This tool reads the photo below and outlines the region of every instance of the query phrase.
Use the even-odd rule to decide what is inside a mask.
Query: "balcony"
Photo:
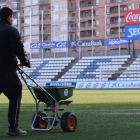
[[[43,42],[51,42],[51,40],[45,39],[44,38]],[[42,40],[39,41],[42,42]]]
[[[83,7],[89,7],[90,5],[90,7],[93,6],[98,5],[98,3],[94,2],[92,3],[88,3],[80,4],[81,9]]]
[[[51,24],[51,20],[43,20],[43,24]],[[42,24],[42,20],[40,20],[40,24]]]
[[[51,34],[51,30],[47,31],[48,30],[43,30],[43,34],[46,35],[50,35]],[[42,34],[42,31],[40,31],[40,34]]]
[[[92,30],[92,24],[83,24],[79,27],[82,27],[80,29],[81,31]],[[98,26],[99,25],[93,24],[93,29],[98,29],[97,25]]]
[[[12,17],[15,19],[19,18],[18,17],[18,15],[14,15],[14,13]]]
[[[68,7],[68,11],[70,12],[71,11],[75,11],[76,9],[76,7]]]
[[[77,39],[75,38],[68,38],[68,41],[75,41]]]
[[[13,10],[20,10],[20,7],[13,7]]]
[[[43,14],[51,14],[51,13],[48,9],[47,11],[43,11]],[[42,11],[40,11],[40,14],[42,14]]]
[[[51,0],[39,0],[39,4],[50,4],[51,2]]]
[[[118,0],[107,0],[107,4],[113,3],[117,3],[118,1]],[[119,0],[120,1],[118,2],[122,2],[131,1],[129,0]]]
[[[91,37],[92,35],[91,34],[87,35],[85,34],[81,34],[80,38],[81,37]]]
[[[80,14],[80,16],[81,18],[86,17],[91,17],[92,15],[91,11],[90,11],[87,13],[84,12]],[[98,12],[94,11],[93,14],[93,16],[98,16]]]
[[[107,10],[107,14],[118,14],[119,10],[118,12],[118,6],[113,6],[112,8],[111,6],[109,10]],[[124,13],[125,10],[129,10],[129,6],[125,5],[121,5],[120,8],[120,13]]]
[[[22,2],[19,0],[12,0],[12,2]]]
[[[72,16],[74,17],[68,17],[68,21],[71,22],[76,21],[76,17]]]
[[[6,0],[0,0],[0,3],[6,3]]]
[[[112,35],[117,34],[118,36],[119,32],[117,31],[111,31],[106,33],[108,34],[106,35]],[[124,34],[126,32],[120,32],[120,34]]]
[[[30,24],[28,24],[23,23],[22,22],[21,27],[27,26],[30,26]]]
[[[68,32],[76,32],[76,27],[69,27],[68,30]]]
[[[118,18],[109,18],[111,19],[107,20],[107,24],[108,28],[118,27],[119,22]],[[121,20],[120,21],[120,25],[121,27],[124,26],[124,21],[125,23],[124,18],[125,17],[120,18]]]

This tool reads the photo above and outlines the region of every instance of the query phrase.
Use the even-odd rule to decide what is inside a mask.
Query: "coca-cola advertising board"
[[[140,10],[126,10],[125,13],[125,25],[129,25],[140,24]]]

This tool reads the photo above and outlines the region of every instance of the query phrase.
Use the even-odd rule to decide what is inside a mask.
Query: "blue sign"
[[[109,39],[106,39],[105,42],[106,46],[120,45],[128,45],[129,41],[127,40],[124,39],[126,38],[113,38]],[[131,44],[134,42],[131,40],[130,43]]]
[[[125,39],[128,40],[139,40],[140,38],[140,25],[128,25],[126,26],[125,27]]]
[[[100,46],[104,46],[104,39],[97,39],[99,40],[95,39],[97,40],[85,40],[71,41],[69,42],[69,46],[72,47],[84,47],[97,46],[95,47]]]
[[[44,42],[34,43],[30,43],[30,49],[40,49],[53,48],[68,48],[68,41],[61,41],[59,42]]]
[[[45,84],[47,85],[45,86],[74,86],[75,89],[76,85],[76,82],[50,82]]]

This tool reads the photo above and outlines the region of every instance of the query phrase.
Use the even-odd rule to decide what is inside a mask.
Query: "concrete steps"
[[[117,80],[117,78],[119,78],[122,73],[123,75],[124,70],[125,72],[127,68],[128,67],[137,59],[135,58],[129,58],[126,62],[125,60],[125,64],[120,65],[123,66],[117,70],[119,71],[115,71],[115,74],[111,74],[113,75],[109,78],[107,79],[110,80]]]

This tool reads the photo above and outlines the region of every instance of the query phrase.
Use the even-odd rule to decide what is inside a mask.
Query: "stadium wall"
[[[68,53],[64,52],[55,53],[55,56],[54,53],[43,53],[43,58],[54,58],[54,57],[58,58],[62,57],[60,58],[65,57],[74,57],[75,59],[79,59],[79,58],[79,52],[73,52],[69,51]],[[109,56],[119,55],[119,50],[108,50],[106,55]],[[105,51],[93,51],[93,56],[105,56]],[[81,54],[80,56],[83,57],[88,56],[92,56],[92,51],[85,51],[80,53]],[[31,58],[42,58],[42,53],[32,53]],[[140,49],[135,49],[134,52],[134,57],[138,57],[140,54]],[[120,55],[129,55],[129,50],[121,50]],[[130,54],[132,58],[133,56],[133,50],[130,50]],[[28,54],[29,59],[30,58],[30,54]]]
[[[134,88],[132,89],[136,88],[140,88],[140,80],[120,80],[122,81],[116,80],[113,80],[109,81],[101,81],[103,82],[97,81],[86,81],[80,82],[82,81],[78,82],[59,82],[55,81],[49,82],[42,82],[44,81],[36,82],[41,86],[47,86],[45,85],[52,86],[74,86],[75,89],[101,89],[99,88],[104,89],[123,89],[128,88],[126,89],[130,88],[128,89]],[[23,89],[27,88],[25,84],[25,83],[22,82],[23,86]],[[28,83],[29,85],[34,86],[35,86],[33,82]]]

